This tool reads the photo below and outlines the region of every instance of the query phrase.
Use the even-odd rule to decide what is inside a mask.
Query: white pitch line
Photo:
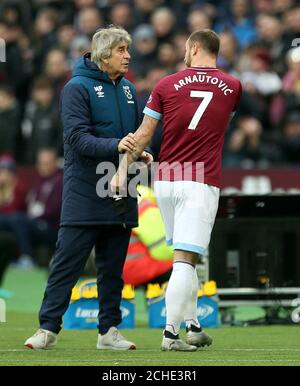
[[[300,359],[298,360],[289,359],[281,360],[273,359],[275,360],[251,359],[229,359],[225,360],[217,359],[201,359],[198,363],[245,363],[249,362],[262,363],[300,363]],[[51,359],[47,358],[47,363],[51,362],[58,363],[98,363],[94,360],[81,360]],[[126,363],[127,362],[131,363],[133,359],[129,360],[115,358],[113,359],[102,359],[98,362],[108,362],[117,361]],[[11,363],[15,363],[24,362],[24,360],[8,360],[0,362],[0,364]],[[156,358],[152,360],[144,357],[145,358],[134,358],[135,360],[138,359],[142,360],[145,362],[157,362]],[[35,361],[37,363],[45,363],[42,361]],[[170,364],[170,358],[168,358],[168,364]],[[31,364],[34,365],[33,361],[31,361]],[[183,362],[182,358],[180,362]],[[188,362],[190,361],[185,361]]]
[[[228,351],[249,352],[300,352],[300,349],[293,348],[275,349],[259,349],[235,348],[221,349],[207,348],[203,350],[199,349],[198,353],[204,352],[217,353],[223,351]],[[67,349],[61,348],[57,349],[39,350],[31,350],[27,348],[20,349],[0,349],[0,352],[26,352],[30,353],[35,352],[49,352],[47,353],[53,352],[57,353],[59,352],[63,353],[72,352],[76,351],[77,352],[89,351],[95,353],[101,353],[101,351],[90,349],[92,348],[85,348],[79,349],[81,348]],[[161,349],[157,348],[158,349],[137,349],[137,353],[150,352],[157,353]],[[136,355],[133,351],[131,355]]]

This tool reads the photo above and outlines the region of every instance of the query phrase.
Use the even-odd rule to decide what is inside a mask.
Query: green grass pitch
[[[0,323],[0,366],[43,366],[47,365],[74,366],[196,366],[300,366],[300,326],[227,327],[208,330],[215,340],[213,346],[190,353],[174,352],[160,352],[160,346],[162,334],[161,329],[151,329],[146,327],[146,315],[141,308],[136,328],[121,331],[124,335],[137,344],[137,350],[128,352],[104,351],[96,350],[96,344],[97,332],[88,330],[74,331],[62,331],[59,337],[59,343],[55,349],[35,351],[23,347],[24,340],[31,335],[37,327],[37,313],[43,290],[45,279],[45,272],[27,273],[12,270],[6,278],[6,288],[14,291],[14,297],[6,302],[8,310],[6,323]],[[140,307],[144,308],[144,304],[139,299]]]

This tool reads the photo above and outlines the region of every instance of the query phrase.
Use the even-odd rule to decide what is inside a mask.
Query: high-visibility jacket
[[[132,234],[129,246],[126,260],[124,265],[123,272],[123,278],[125,284],[131,284],[137,286],[147,283],[151,281],[155,281],[155,278],[171,270],[172,266],[172,261],[163,261],[157,260],[152,258],[146,246],[142,244],[136,235]]]
[[[172,269],[172,262],[173,252],[172,248],[167,246],[165,240],[165,231],[159,209],[151,200],[143,199],[139,205],[139,227],[133,229],[127,254],[127,256],[123,271],[123,276],[125,284],[131,284],[137,286],[151,281],[155,281],[155,278]]]
[[[140,241],[147,247],[152,258],[163,261],[167,261],[172,260],[173,256],[173,250],[171,246],[167,246],[165,238],[165,230],[164,226],[158,206],[150,200],[143,199],[139,204],[138,209],[139,222],[139,226],[133,229],[134,234],[139,237]]]

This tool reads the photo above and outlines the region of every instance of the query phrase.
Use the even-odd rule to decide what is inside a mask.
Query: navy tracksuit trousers
[[[61,227],[59,231],[56,251],[53,260],[48,281],[39,315],[40,323],[40,327],[56,333],[60,332],[62,321],[62,317],[68,307],[72,289],[80,277],[84,269],[88,257],[93,247],[95,246],[98,294],[100,299],[99,304],[99,333],[102,334],[106,333],[110,327],[118,325],[121,321],[121,317],[120,304],[123,285],[122,272],[127,252],[131,232],[131,228],[125,228],[121,225],[100,225],[98,226],[67,226]]]

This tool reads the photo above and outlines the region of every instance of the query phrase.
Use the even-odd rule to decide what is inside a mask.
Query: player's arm
[[[153,136],[158,123],[158,120],[145,114],[143,121],[138,129],[134,134],[134,136],[136,143],[136,150],[132,152],[126,152],[125,156],[122,160],[119,166],[119,170],[124,169],[125,164],[127,166],[126,171],[133,162],[139,159],[145,148],[145,147],[149,145]]]
[[[136,147],[135,151],[131,152],[126,152],[121,161],[119,167],[110,184],[112,191],[119,191],[124,186],[127,179],[127,171],[131,164],[140,158],[146,146],[149,145],[153,136],[159,120],[149,116],[145,115],[143,120],[138,130],[134,133],[134,137],[136,141]]]

